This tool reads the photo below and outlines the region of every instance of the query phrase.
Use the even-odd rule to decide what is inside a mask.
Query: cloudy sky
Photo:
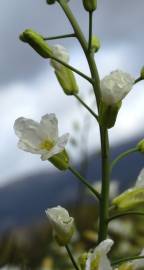
[[[31,28],[39,32],[45,36],[58,35],[72,32],[71,27],[63,13],[56,4],[51,6],[46,5],[45,0],[33,0],[17,1],[1,0],[0,7],[0,33],[1,37],[0,62],[0,124],[1,128],[0,141],[0,170],[1,174],[0,181],[0,186],[15,179],[24,173],[27,174],[39,170],[48,170],[47,162],[41,162],[39,157],[18,150],[16,146],[17,140],[13,131],[13,123],[17,117],[22,116],[40,120],[41,116],[47,113],[55,112],[59,120],[60,133],[67,132],[71,132],[71,122],[76,119],[82,122],[82,117],[78,110],[78,107],[73,97],[68,97],[64,95],[59,86],[49,65],[49,62],[43,59],[38,55],[27,45],[19,41],[18,36],[25,28]],[[144,0],[127,0],[123,1],[115,0],[98,0],[98,9],[95,14],[94,25],[94,32],[101,40],[101,50],[96,56],[96,60],[101,78],[109,72],[118,68],[128,72],[137,78],[140,70],[144,63],[143,54],[144,43],[143,32],[143,20]],[[144,109],[143,103],[144,97],[144,82],[140,82],[133,90],[125,100],[117,121],[116,127],[110,132],[111,144],[118,143],[124,140],[129,140],[136,135],[144,133],[143,121]],[[78,43],[74,39],[58,40],[49,44],[61,44],[67,47],[71,56],[71,64],[85,73],[89,74],[89,70],[85,59]],[[71,0],[70,5],[84,32],[87,36],[87,13],[83,10],[82,5],[80,0]],[[80,93],[87,96],[87,93],[90,86],[86,81],[76,75],[80,89]],[[94,127],[91,133],[95,147],[99,145],[98,129]],[[90,143],[90,150],[92,146]]]

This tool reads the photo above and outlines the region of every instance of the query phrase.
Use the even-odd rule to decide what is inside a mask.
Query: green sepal
[[[96,36],[92,36],[92,48],[95,53],[98,52],[99,48],[100,50],[101,44],[99,38]]]
[[[144,139],[142,139],[137,145],[137,150],[142,153],[144,153]]]
[[[70,95],[77,94],[79,89],[78,90],[78,85],[77,85],[75,77],[72,71],[66,67],[64,66],[63,66],[59,69],[55,70],[55,73],[58,80],[63,90],[66,95]]]
[[[20,38],[20,40],[29,44],[38,54],[44,58],[50,58],[52,54],[52,50],[51,49],[48,45],[47,42],[45,42],[42,36],[38,33],[30,29],[25,30],[22,34],[21,34],[19,38]]]
[[[144,205],[144,188],[142,187],[137,187],[129,189],[115,198],[113,199],[112,203],[117,209],[122,210],[131,210],[141,206]]]
[[[108,105],[101,101],[100,106],[100,111],[99,122],[101,126],[104,126],[108,128],[108,129],[112,128],[115,124],[117,117],[119,111],[122,103],[121,101],[113,105]]]
[[[80,268],[81,270],[85,270],[86,266],[86,262],[88,257],[88,253],[86,252],[85,252],[81,255],[80,256],[78,259],[78,262],[80,266]]]
[[[63,150],[63,151],[55,155],[48,159],[54,166],[60,170],[67,170],[69,166],[69,157],[66,151],[67,150]]]
[[[97,6],[97,0],[83,0],[83,5],[86,11],[92,12],[92,11],[96,10]]]

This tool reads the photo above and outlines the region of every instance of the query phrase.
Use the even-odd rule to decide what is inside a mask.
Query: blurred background
[[[46,208],[58,205],[69,206],[73,213],[79,216],[79,212],[75,208],[75,204],[85,211],[77,222],[80,227],[89,209],[85,209],[90,205],[95,214],[94,201],[89,199],[89,194],[79,185],[74,177],[69,172],[61,173],[47,162],[42,162],[38,156],[23,152],[17,148],[17,138],[14,133],[13,126],[15,119],[21,116],[34,119],[38,122],[43,114],[54,112],[59,120],[59,126],[60,134],[68,132],[72,135],[68,147],[72,162],[92,183],[100,179],[100,148],[99,133],[97,127],[86,111],[82,109],[73,97],[69,97],[64,94],[55,78],[54,73],[47,60],[43,59],[28,46],[19,41],[19,34],[27,28],[32,28],[46,37],[56,35],[72,33],[72,29],[65,16],[57,4],[49,6],[43,0],[33,0],[17,1],[1,0],[0,7],[0,33],[1,37],[0,50],[0,123],[1,128],[0,139],[0,231],[1,247],[2,251],[5,243],[6,248],[1,265],[11,262],[17,264],[17,257],[19,262],[26,263],[28,255],[22,248],[20,256],[16,251],[19,247],[19,243],[28,246],[37,239],[37,245],[43,245],[47,246],[48,226],[44,211]],[[129,73],[136,78],[139,77],[140,70],[144,63],[143,54],[144,43],[143,32],[143,16],[144,2],[140,0],[136,1],[132,0],[121,1],[109,0],[99,1],[93,24],[93,32],[101,39],[101,49],[95,56],[99,72],[101,78],[113,70],[120,69]],[[139,82],[125,99],[114,128],[110,130],[111,156],[113,158],[123,151],[135,145],[144,135],[143,117],[144,113],[143,99],[144,100],[143,82]],[[116,193],[133,184],[144,163],[144,157],[138,154],[134,154],[118,164],[114,170],[112,178],[118,180]],[[48,44],[60,44],[65,46],[70,54],[70,64],[89,75],[89,69],[84,56],[77,41],[72,38],[52,41]],[[73,11],[86,36],[88,36],[88,16],[82,5],[81,1],[71,0],[69,4]],[[81,97],[89,104],[94,104],[93,96],[88,82],[76,75]],[[35,251],[32,258],[38,258],[39,263],[45,254],[39,254]],[[35,236],[31,240],[34,230],[36,231]],[[29,237],[31,242],[26,243]],[[85,224],[86,228],[90,224]],[[12,247],[16,245],[17,249]]]

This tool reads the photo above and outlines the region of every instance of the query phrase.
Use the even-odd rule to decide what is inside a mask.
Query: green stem
[[[81,45],[81,47],[82,47],[88,62],[92,77],[93,80],[92,80],[95,96],[97,101],[98,109],[99,107],[101,93],[100,95],[100,84],[99,77],[97,69],[94,58],[94,56],[93,52],[89,53],[88,50],[88,45],[86,40],[80,28],[78,23],[65,0],[58,0],[59,3],[72,26],[75,34]]]
[[[62,35],[47,37],[42,38],[45,40],[52,40],[59,39],[68,38],[75,37],[75,34],[65,34],[67,35]]]
[[[140,259],[144,259],[144,256],[140,256],[136,255],[138,256],[133,256],[121,259],[113,261],[112,264],[112,266],[116,265],[130,261]]]
[[[94,110],[90,110],[92,109],[80,98],[77,94],[74,94],[74,95],[81,104],[92,114],[97,121],[98,121],[98,116],[92,111]]]
[[[81,72],[80,71],[76,69],[72,66],[61,60],[53,56],[50,57],[50,58],[60,63],[64,66],[70,69],[79,75],[84,78],[91,83],[94,81],[86,75]]]
[[[92,39],[92,31],[93,17],[93,12],[89,12],[89,38],[88,49],[89,53],[91,53]]]
[[[98,241],[100,242],[106,239],[107,238],[108,224],[107,222],[109,213],[109,189],[110,175],[109,156],[109,147],[108,132],[106,128],[105,127],[101,127],[100,130],[101,140],[102,158],[102,185],[101,198],[102,198],[100,202],[100,213],[99,232],[99,237]]]
[[[76,170],[71,166],[69,166],[69,170],[84,184],[95,196],[96,197],[100,200],[100,195],[98,191],[96,191],[95,187],[94,189],[92,185],[88,183],[84,177]]]
[[[140,215],[144,216],[144,212],[132,211],[128,211],[130,212],[120,213],[110,217],[108,220],[108,222],[112,221],[114,219],[125,216],[130,215]]]
[[[117,157],[115,157],[117,158],[113,160],[111,164],[111,171],[115,165],[122,159],[129,155],[138,151],[137,147],[133,147],[135,148],[132,148],[122,153]]]
[[[74,258],[70,249],[68,245],[65,246],[65,247],[67,251],[71,261],[73,265],[76,270],[80,270]]]

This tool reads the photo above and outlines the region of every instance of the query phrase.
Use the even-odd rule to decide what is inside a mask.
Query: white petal
[[[105,103],[109,105],[112,105],[122,100],[128,93],[132,88],[134,82],[134,78],[132,78],[129,74],[119,70],[117,70],[112,72],[107,76],[106,76],[102,79],[100,84],[101,86],[101,90],[102,98]]]
[[[144,167],[140,172],[137,178],[136,185],[136,187],[144,187]]]
[[[102,254],[104,255],[100,257],[100,262],[98,270],[112,270],[112,268],[109,260],[105,254]]]
[[[95,248],[95,251],[97,251],[107,254],[110,250],[111,248],[114,243],[114,241],[110,239],[107,239],[103,241]]]
[[[52,52],[54,56],[55,57],[64,62],[67,63],[69,62],[69,54],[66,48],[60,45],[55,45],[53,46],[52,47]],[[56,70],[61,69],[62,66],[63,65],[54,60],[51,60],[51,64],[55,69]]]
[[[70,133],[67,133],[58,138],[57,143],[58,147],[62,148],[63,149],[64,149],[68,141],[70,135],[68,134]]]
[[[23,118],[21,117],[16,120],[14,124],[14,129],[16,134],[20,139],[22,141],[27,145],[27,148],[29,145],[30,148],[39,149],[39,145],[42,141],[43,140],[45,135],[38,122],[36,122],[30,119]]]
[[[41,154],[41,151],[36,148],[32,147],[29,145],[28,145],[23,141],[19,140],[18,145],[17,143],[18,148],[27,152],[29,152],[35,154]]]
[[[55,115],[56,114],[48,114],[44,115],[41,119],[40,124],[41,128],[45,134],[45,138],[51,139],[55,141],[56,139],[57,141],[58,135],[58,121]]]

